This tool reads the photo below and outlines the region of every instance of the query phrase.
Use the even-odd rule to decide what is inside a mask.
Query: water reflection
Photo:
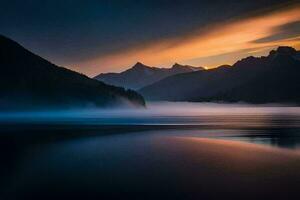
[[[204,138],[202,133],[195,130],[189,130],[185,131],[177,130],[153,131],[155,130],[128,134],[85,137],[63,140],[27,147],[19,159],[17,168],[13,168],[12,175],[7,180],[4,185],[6,197],[10,197],[18,199],[55,199],[61,197],[68,198],[87,198],[91,197],[109,199],[190,199],[235,198],[252,199],[261,195],[274,198],[278,195],[288,194],[297,196],[300,174],[298,170],[300,163],[300,156],[294,152],[269,148],[221,139],[213,139],[224,133],[211,134],[210,139]]]
[[[298,130],[290,129],[273,129],[271,130],[256,130],[255,132],[249,133],[250,131],[249,132],[244,134],[230,135],[223,136],[223,138],[227,139],[243,141],[260,144],[273,146],[283,148],[288,148],[296,150],[300,150],[300,145],[299,128]]]
[[[89,193],[92,197],[104,198],[155,199],[188,199],[232,197],[255,199],[259,195],[272,198],[289,193],[297,196],[300,177],[298,170],[300,166],[300,111],[299,107],[271,105],[266,106],[205,104],[169,103],[151,105],[145,110],[113,110],[71,111],[0,114],[0,155],[2,163],[0,167],[0,200],[3,193],[7,199],[21,199],[26,197],[44,199],[44,194],[48,194],[50,199],[65,197],[65,199],[76,198],[86,199]]]

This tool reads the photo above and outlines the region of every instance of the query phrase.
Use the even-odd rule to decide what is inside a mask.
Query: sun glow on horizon
[[[102,72],[122,71],[138,61],[142,62],[148,65],[155,66],[169,66],[176,62],[197,66],[203,66],[206,68],[211,68],[225,64],[232,64],[239,59],[250,55],[259,56],[267,54],[267,52],[279,46],[290,46],[300,49],[300,34],[277,39],[272,39],[272,36],[280,33],[280,28],[288,24],[300,22],[300,4],[286,9],[254,17],[242,19],[201,29],[197,32],[182,38],[174,38],[162,40],[151,44],[142,44],[138,47],[125,51],[97,58],[77,64],[79,66],[88,66],[86,73],[93,76]]]

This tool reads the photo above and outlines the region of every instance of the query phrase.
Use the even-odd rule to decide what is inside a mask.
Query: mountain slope
[[[133,91],[127,91],[122,88],[107,85],[101,82],[62,67],[59,67],[36,55],[27,50],[15,42],[5,37],[0,35],[0,65],[1,69],[0,80],[0,109],[23,109],[51,107],[59,107],[96,106],[129,105],[138,105],[142,106],[145,104],[142,96]]]
[[[272,62],[272,69],[259,75],[255,78],[228,91],[221,93],[217,94],[210,99],[215,100],[221,100],[225,99],[231,102],[242,101],[255,103],[276,102],[287,102],[300,103],[300,62],[295,61],[291,56],[278,55]],[[196,98],[195,100],[201,100]]]
[[[101,74],[93,78],[100,80],[108,84],[119,86],[132,89],[137,89],[141,88],[158,81],[166,77],[177,74],[191,72],[205,69],[200,67],[195,67],[184,65],[175,64],[170,68],[162,68],[150,67],[138,62],[131,68],[123,72],[119,73],[111,73]]]
[[[269,56],[260,58],[250,57],[240,60],[232,66],[223,66],[215,69],[175,75],[164,79],[158,82],[143,88],[138,91],[146,98],[150,100],[186,101],[228,101],[233,102],[242,101],[258,103],[273,102],[299,102],[300,68],[300,62],[298,59],[299,53],[293,49],[288,47],[279,47],[276,51],[272,51]]]

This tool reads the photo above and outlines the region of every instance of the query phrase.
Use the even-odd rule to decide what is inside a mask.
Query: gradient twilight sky
[[[197,66],[214,67],[223,64],[231,64],[241,58],[251,55],[259,56],[266,55],[269,50],[281,45],[288,45],[300,49],[300,0],[202,0],[195,1],[190,0],[66,0],[2,0],[0,8],[0,33],[20,43],[30,50],[56,64],[61,65],[91,76],[104,72],[118,72],[128,68],[138,61],[148,65],[162,67],[169,67],[175,62]]]

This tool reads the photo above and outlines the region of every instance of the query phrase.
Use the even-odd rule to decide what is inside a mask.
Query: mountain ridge
[[[300,61],[298,60],[299,52],[292,48],[288,47],[278,47],[278,49],[270,52],[269,56],[263,56],[258,58],[251,56],[238,61],[230,67],[223,67],[202,71],[176,75],[168,77],[157,82],[140,89],[139,91],[146,99],[151,100],[180,101],[216,101],[235,102],[242,101],[255,103],[278,102],[300,102],[298,91],[300,91],[300,82],[299,77],[300,71]],[[260,88],[264,88],[264,90],[268,91],[268,95],[264,95]],[[269,84],[269,88],[263,86],[264,82]],[[282,88],[277,93],[276,88]],[[251,84],[257,86],[252,88]],[[278,81],[282,82],[280,86]],[[285,95],[290,98],[284,98]]]
[[[140,62],[138,62],[130,68],[122,72],[118,73],[103,73],[98,75],[93,78],[99,80],[111,85],[120,86],[127,88],[133,89],[135,90],[158,81],[166,77],[171,76],[175,74],[186,73],[199,70],[205,70],[201,67],[195,67],[187,65],[181,65],[176,63],[170,68],[162,68],[147,66]]]
[[[61,108],[94,106],[98,107],[123,105],[128,104],[144,106],[145,104],[143,97],[133,91],[108,85],[90,78],[84,75],[56,65],[37,55],[31,52],[16,42],[0,34],[0,66],[2,71],[0,77],[0,91],[1,89],[0,100],[1,104],[0,109],[20,109],[43,108],[47,106],[51,108],[57,107]]]

